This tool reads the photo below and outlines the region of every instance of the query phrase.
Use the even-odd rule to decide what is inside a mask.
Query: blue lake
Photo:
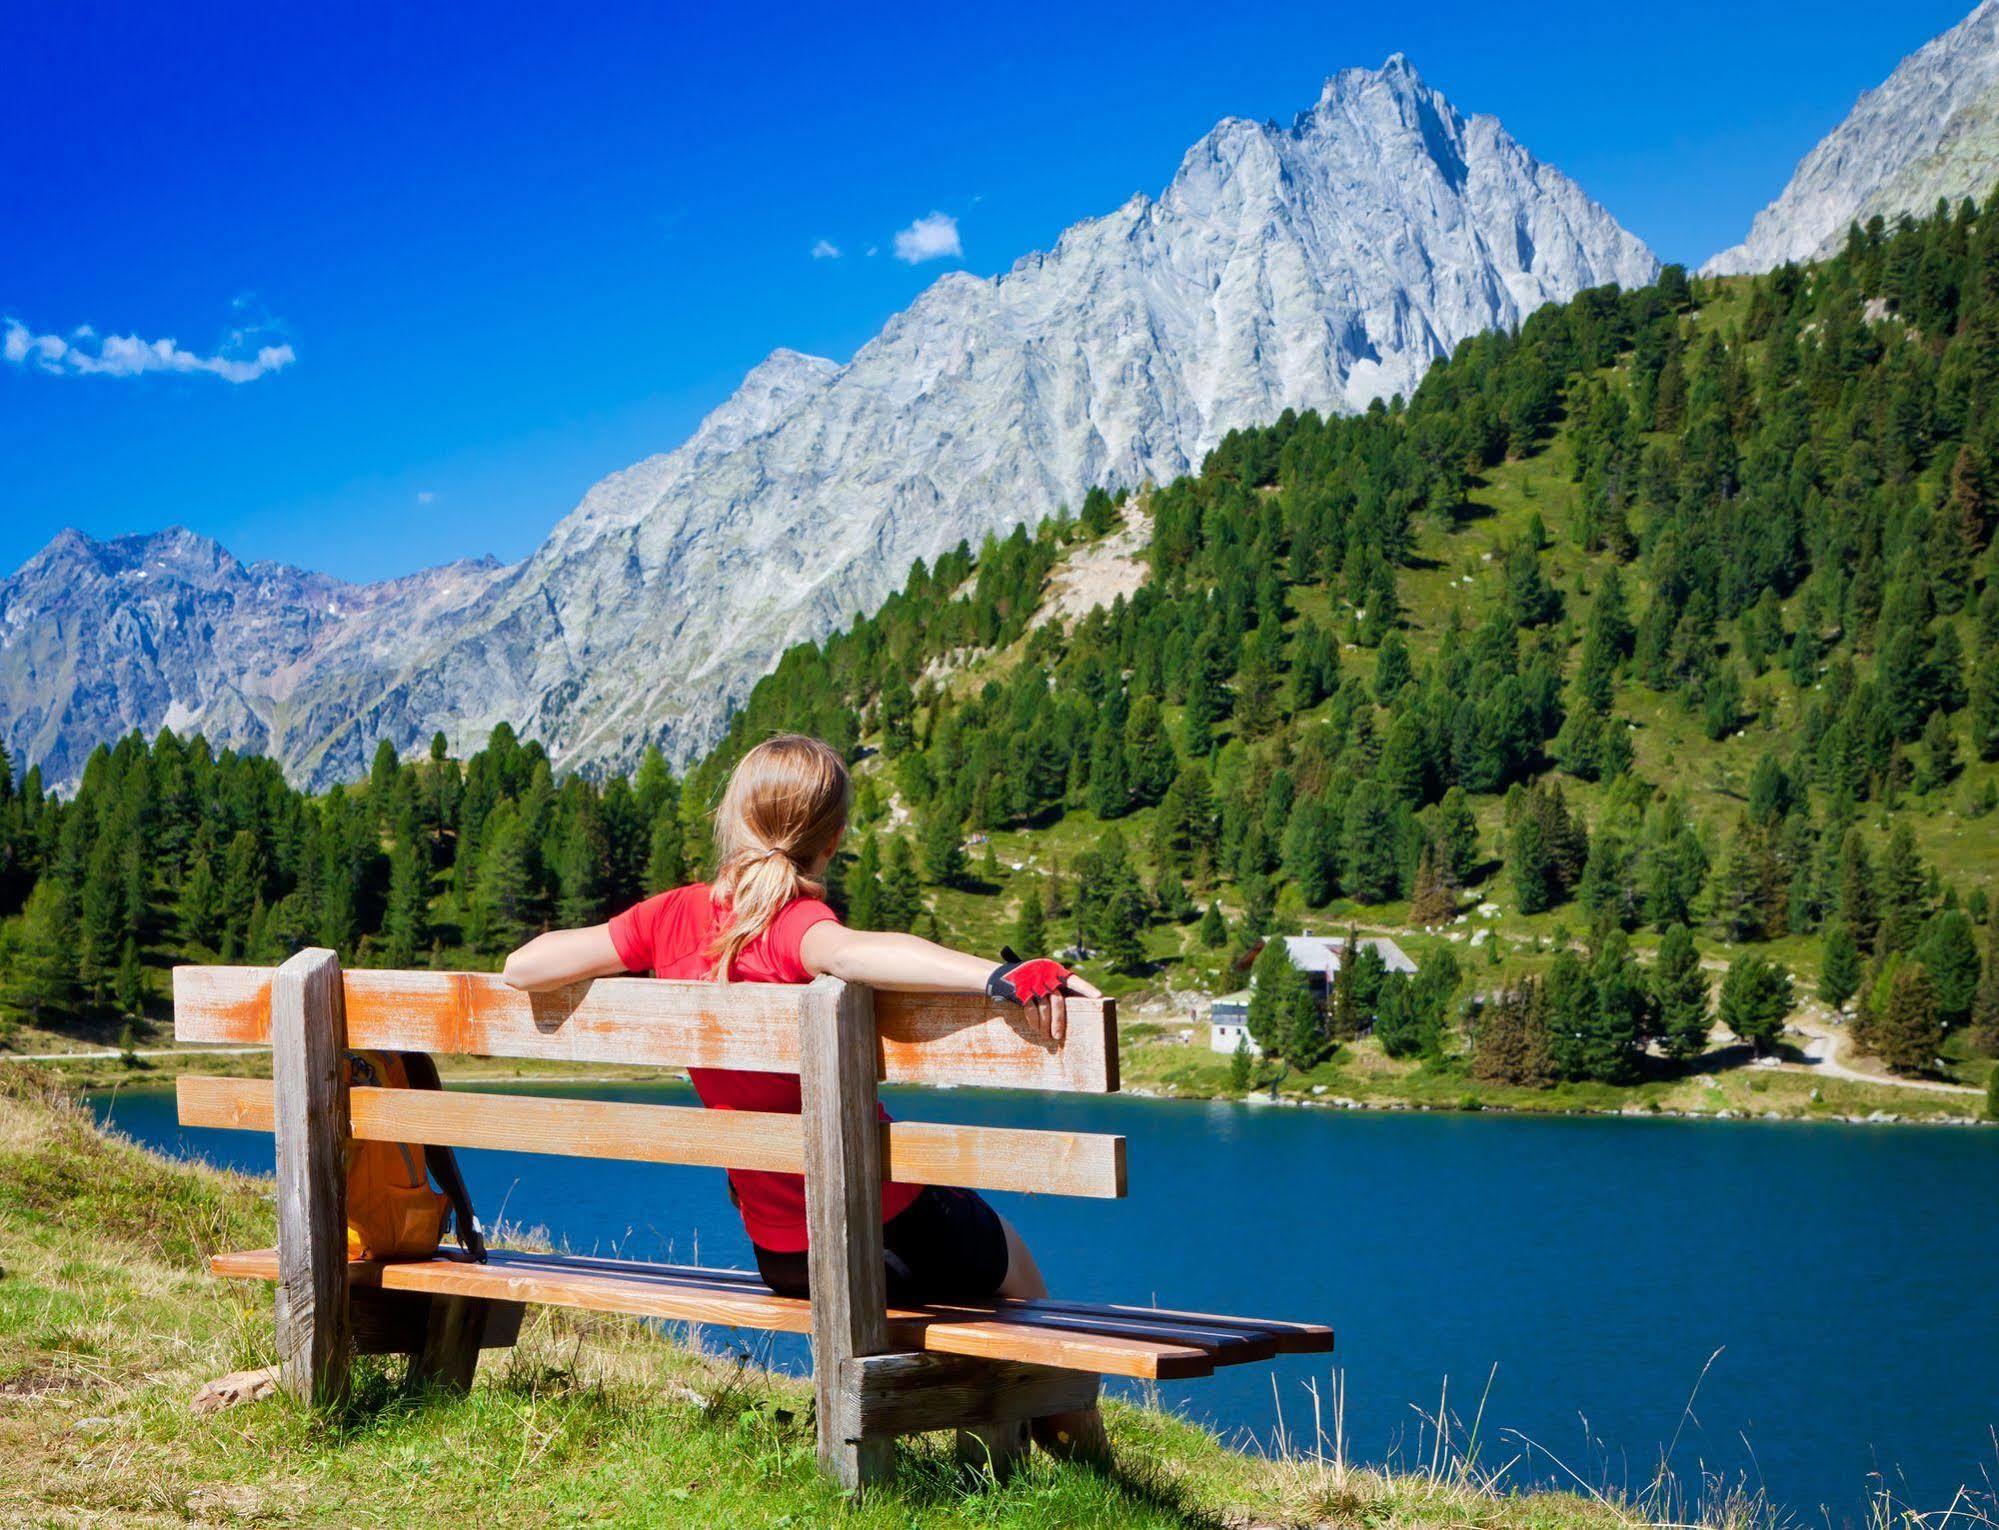
[[[1961,1483],[1988,1494],[1999,1463],[1999,1131],[1346,1112],[1107,1098],[890,1091],[890,1108],[911,1118],[1122,1132],[1130,1141],[1130,1197],[1119,1203],[998,1195],[1061,1294],[1333,1323],[1340,1353],[1277,1365],[1247,1367],[1162,1391],[1166,1404],[1224,1429],[1269,1438],[1278,1420],[1309,1441],[1312,1379],[1326,1393],[1336,1363],[1344,1377],[1350,1456],[1410,1460],[1448,1378],[1449,1410],[1469,1425],[1485,1393],[1482,1460],[1495,1465],[1522,1452],[1534,1478],[1642,1489],[1677,1435],[1670,1464],[1690,1494],[1708,1473],[1766,1489],[1777,1502],[1818,1522],[1855,1520],[1867,1490],[1884,1482],[1915,1508],[1942,1509]],[[461,1154],[482,1219],[540,1228],[576,1250],[747,1267],[749,1250],[717,1172],[513,1154]],[[268,1173],[269,1136],[180,1129],[169,1090],[100,1097],[99,1115],[135,1139],[169,1152]],[[685,1085],[572,1086],[551,1092],[664,1103],[692,1099]],[[801,1346],[742,1336],[758,1355],[797,1366]]]

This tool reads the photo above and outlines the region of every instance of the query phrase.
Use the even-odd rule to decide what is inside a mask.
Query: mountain
[[[1747,239],[1707,261],[1705,273],[1740,274],[1825,256],[1838,249],[1851,223],[1929,213],[1941,197],[1954,203],[1968,196],[1982,202],[1999,182],[1999,0],[1985,0],[1966,19],[1905,59],[1883,84],[1863,94],[1848,117],[1802,160],[1781,195],[1755,218]]]
[[[95,744],[134,729],[200,731],[217,747],[285,754],[284,710],[303,684],[337,672],[357,676],[391,670],[400,663],[402,628],[473,601],[501,571],[496,562],[460,562],[392,581],[360,586],[268,561],[245,565],[212,540],[177,526],[155,534],[96,541],[73,530],[62,533],[0,586],[0,715],[14,762],[40,764],[51,783],[73,782]]]
[[[73,699],[74,722],[25,714],[16,645],[49,641],[11,625],[0,638],[5,738],[32,758],[76,758],[113,718],[141,723],[248,707],[293,776],[316,783],[358,775],[379,736],[412,746],[438,728],[467,745],[503,719],[548,744],[558,764],[591,770],[629,765],[651,741],[683,760],[718,737],[731,707],[789,644],[828,632],[900,587],[912,563],[1079,503],[1087,488],[1164,480],[1191,469],[1228,432],[1296,409],[1353,410],[1413,384],[1461,341],[1593,285],[1643,285],[1659,269],[1653,255],[1562,173],[1538,162],[1490,116],[1464,116],[1397,54],[1378,71],[1342,71],[1289,126],[1227,118],[1192,148],[1159,198],[1135,197],[991,279],[945,275],[843,365],[779,350],[682,445],[599,482],[529,559],[500,573],[421,582],[370,607],[371,642],[316,639],[261,677],[189,656],[173,687],[128,695],[115,662]],[[309,580],[291,626],[311,629]],[[113,629],[118,608],[87,607],[88,619]]]

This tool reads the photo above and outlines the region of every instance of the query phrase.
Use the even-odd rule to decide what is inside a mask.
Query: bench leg
[[[955,1450],[960,1469],[981,1477],[989,1471],[995,1481],[1004,1482],[1026,1457],[1031,1447],[1029,1424],[1025,1418],[959,1428],[956,1433]]]
[[[411,1384],[435,1386],[451,1392],[467,1392],[472,1385],[481,1349],[511,1346],[518,1331],[522,1304],[464,1297],[433,1296],[421,1348],[412,1354],[409,1377]]]

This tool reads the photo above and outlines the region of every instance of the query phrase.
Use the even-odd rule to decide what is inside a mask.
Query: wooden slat
[[[856,1358],[847,1362],[846,1381],[859,1395],[860,1424],[864,1433],[897,1434],[1036,1417],[1088,1407],[1097,1399],[1098,1381],[1095,1374],[1009,1362],[981,1361],[962,1356],[906,1352]]]
[[[519,1301],[722,1326],[797,1333],[811,1332],[811,1308],[805,1300],[778,1296],[737,1272],[651,1267],[658,1279],[574,1266],[563,1256],[495,1252],[486,1265],[451,1259],[349,1266],[354,1285]],[[943,1319],[921,1309],[889,1308],[885,1313],[889,1348],[955,1354],[1142,1379],[1185,1379],[1212,1374],[1217,1358],[1195,1346],[1019,1325],[1001,1314]],[[213,1273],[221,1277],[272,1280],[277,1273],[274,1250],[216,1254],[209,1263]]]
[[[887,1476],[893,1465],[891,1437],[866,1435],[861,1423],[858,1388],[849,1384],[843,1368],[851,1359],[889,1352],[881,1191],[883,1170],[877,1096],[872,992],[824,975],[809,985],[800,1023],[802,1116],[813,1364],[818,1455],[822,1469],[845,1488],[856,1491]]]
[[[493,974],[357,970],[344,973],[349,1044],[359,1048],[630,1065],[796,1071],[802,986],[609,979],[539,994],[518,993]],[[1118,1086],[1115,1002],[1070,998],[1067,1040],[1058,1048],[1033,1037],[1023,1010],[975,996],[896,993],[877,993],[878,1074],[892,1083],[972,1085],[1070,1092],[1114,1092]],[[174,970],[176,1039],[186,1042],[254,1044],[268,1040],[271,968],[186,965]]]
[[[363,1088],[350,1089],[351,1131],[355,1138],[660,1163],[801,1173],[805,1167],[800,1116],[490,1093]],[[1103,1134],[897,1122],[883,1133],[884,1170],[891,1181],[1113,1199],[1126,1193],[1125,1138]],[[187,1126],[268,1131],[273,1129],[272,1087],[269,1081],[184,1075],[177,1082],[180,1122]]]
[[[273,1095],[284,1107],[276,1112],[275,1171],[279,1271],[275,1326],[281,1383],[292,1395],[317,1406],[336,1406],[347,1397],[351,1349],[346,1241],[346,1059],[340,967],[334,951],[313,948],[294,955],[275,973],[272,993]]]

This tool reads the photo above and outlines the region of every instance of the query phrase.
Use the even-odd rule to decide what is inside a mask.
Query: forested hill
[[[633,781],[552,780],[543,754],[503,732],[474,759],[401,762],[384,749],[367,784],[304,800],[262,761],[211,758],[199,741],[129,742],[94,759],[73,806],[46,802],[31,781],[6,804],[8,982],[16,1010],[142,998],[147,968],[179,953],[272,956],[309,937],[381,963],[492,957],[538,924],[587,920],[699,863],[701,811],[744,746],[777,726],[811,729],[851,752],[861,783],[857,824],[836,880],[855,923],[929,927],[972,944],[1080,945],[1108,979],[1157,989],[1235,988],[1261,936],[1276,929],[1471,925],[1483,950],[1438,941],[1421,981],[1343,997],[1323,1019],[1290,1004],[1274,967],[1251,1020],[1270,1049],[1309,1065],[1378,1007],[1382,1044],[1499,1080],[1623,1079],[1705,1046],[1711,999],[1702,956],[1729,964],[1719,1012],[1743,1039],[1764,1047],[1794,998],[1857,1003],[1863,1038],[1898,1067],[1921,1072],[1999,1042],[1999,966],[1990,911],[1999,846],[1999,591],[1991,552],[1999,433],[1999,201],[1854,235],[1836,260],[1761,277],[1593,291],[1463,346],[1407,399],[1349,418],[1292,417],[1228,437],[1196,475],[913,568],[902,592],[840,635],[787,653],[683,787],[653,758]],[[1096,581],[1121,593],[1082,617],[1054,595]]]

